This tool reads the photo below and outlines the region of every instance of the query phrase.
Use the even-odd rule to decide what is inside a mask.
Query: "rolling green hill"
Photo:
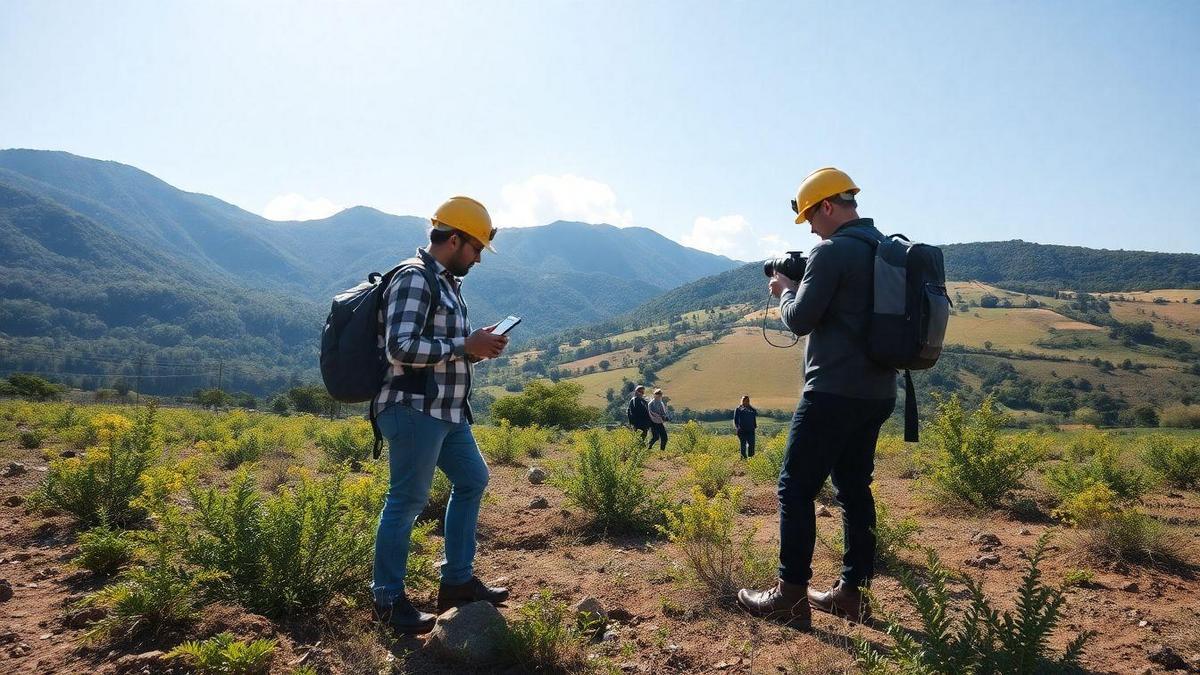
[[[2,149],[0,163],[0,373],[24,370],[57,374],[73,385],[102,386],[141,375],[144,391],[184,393],[222,378],[225,386],[264,394],[294,381],[315,379],[319,330],[331,296],[375,271],[385,271],[426,242],[428,221],[424,218],[391,215],[366,207],[350,208],[326,219],[304,222],[271,222],[210,196],[182,191],[135,167],[58,152]],[[467,277],[463,290],[478,326],[514,313],[525,317],[517,340],[596,322],[620,314],[679,283],[734,266],[735,261],[684,247],[649,230],[562,222],[539,227],[502,231],[497,240],[501,255],[490,256]]]

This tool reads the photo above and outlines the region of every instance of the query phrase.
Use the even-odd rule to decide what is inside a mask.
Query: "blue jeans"
[[[851,588],[856,588],[872,578],[874,571],[876,512],[871,488],[876,443],[880,428],[893,411],[895,400],[854,399],[827,393],[808,391],[803,394],[793,417],[778,487],[780,515],[780,579],[793,584],[807,584],[812,575],[811,562],[814,550],[816,531],[814,500],[827,478],[831,476],[836,500],[843,510],[844,551],[841,578]]]
[[[378,416],[380,430],[389,443],[390,484],[377,529],[372,590],[377,605],[390,605],[404,590],[411,533],[415,520],[427,505],[435,467],[441,468],[453,485],[446,511],[444,525],[445,559],[441,567],[442,583],[448,585],[465,583],[473,577],[473,561],[476,550],[476,527],[481,500],[489,478],[488,469],[472,435],[470,424],[445,422],[404,405],[392,405]]]

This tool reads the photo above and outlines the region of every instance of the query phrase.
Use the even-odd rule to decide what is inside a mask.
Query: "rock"
[[[38,581],[49,579],[58,575],[59,571],[57,568],[51,567],[50,568],[46,568],[36,573],[33,578]]]
[[[107,611],[101,607],[87,607],[69,613],[65,615],[62,622],[64,626],[74,629],[80,629],[85,628],[99,620],[104,619],[107,615]]]
[[[114,672],[118,674],[136,672],[146,670],[155,670],[161,663],[165,653],[157,649],[139,654],[129,654],[119,657],[114,664]]]
[[[1027,528],[1022,528],[1019,532],[1020,535],[1027,536],[1032,534],[1031,530]]]
[[[637,617],[626,609],[621,607],[618,607],[611,610],[608,614],[609,618],[612,620],[623,622],[629,622]]]
[[[22,642],[10,648],[9,653],[10,657],[16,658],[26,656],[32,651],[32,647],[28,643]]]
[[[604,642],[616,642],[619,638],[619,633],[614,630],[610,630],[603,633],[602,640]]]
[[[993,553],[984,553],[972,559],[968,559],[965,563],[971,566],[982,568],[992,565],[996,565],[1000,563],[1000,558],[999,554]]]
[[[1148,656],[1149,660],[1160,665],[1168,670],[1182,670],[1187,668],[1187,664],[1183,658],[1172,648],[1164,644],[1159,644],[1148,650]]]
[[[527,508],[536,509],[544,509],[549,507],[549,503],[547,499],[542,496],[535,497],[529,504]]]
[[[972,543],[982,546],[990,546],[992,547],[1001,545],[1001,541],[995,534],[986,532],[977,532],[971,539]]]
[[[824,505],[820,505],[816,510],[816,515],[822,517],[832,517],[832,514],[828,508]]]
[[[608,621],[609,617],[602,604],[593,597],[587,596],[573,605],[571,609],[576,618],[577,624],[581,627],[589,626],[598,633],[603,631]]]
[[[1122,585],[1121,588],[1122,591],[1131,592],[1139,592],[1139,587],[1138,583],[1134,581],[1131,581],[1127,583]]]
[[[7,556],[8,562],[23,562],[28,560],[32,557],[30,553],[26,552],[17,552]]]
[[[63,458],[73,458],[78,456],[78,452],[74,450],[69,449],[61,451],[60,455]]]
[[[10,507],[18,507],[22,505],[25,501],[24,497],[17,495],[12,495],[4,499],[4,505]]]
[[[22,463],[13,461],[9,463],[3,470],[0,470],[0,476],[5,477],[15,477],[24,474],[27,470],[26,466]]]
[[[7,631],[0,634],[0,645],[7,645],[18,641],[20,636],[14,631]]]
[[[543,469],[536,467],[531,467],[526,475],[531,484],[538,485],[544,483],[547,477],[546,473]]]
[[[456,660],[475,666],[491,665],[502,661],[507,652],[504,644],[507,627],[506,621],[496,608],[488,602],[478,601],[457,608],[453,608],[439,616],[426,642],[426,647]]]
[[[0,602],[7,601],[13,597],[13,589],[11,583],[6,579],[0,579]]]

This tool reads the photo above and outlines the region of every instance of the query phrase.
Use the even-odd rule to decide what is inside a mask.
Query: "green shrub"
[[[227,469],[233,469],[245,463],[255,462],[261,459],[265,454],[267,443],[262,432],[258,430],[246,430],[238,433],[235,437],[216,441],[204,442],[205,447],[218,457],[223,467]]]
[[[1064,575],[1062,584],[1064,588],[1069,587],[1087,587],[1093,585],[1095,578],[1095,571],[1088,569],[1070,569]]]
[[[203,641],[188,641],[178,646],[166,654],[166,658],[181,660],[201,675],[260,675],[268,672],[277,642],[272,639],[257,639],[249,642],[236,640],[232,633],[225,632]]]
[[[671,431],[671,443],[673,448],[682,454],[699,453],[705,453],[709,451],[713,436],[705,430],[696,420],[691,420]]]
[[[1156,434],[1149,437],[1143,456],[1145,463],[1173,488],[1190,489],[1200,487],[1200,442],[1192,441],[1174,440],[1167,436]]]
[[[92,420],[100,445],[87,450],[82,457],[57,460],[51,463],[45,479],[34,498],[35,504],[53,506],[73,515],[86,527],[100,523],[100,514],[104,512],[114,525],[123,527],[144,517],[144,511],[132,504],[142,493],[141,476],[161,454],[161,442],[156,421],[156,408],[150,404],[134,423],[119,415],[103,414]]]
[[[1185,568],[1189,566],[1178,539],[1172,535],[1161,522],[1142,512],[1131,508],[1118,510],[1098,519],[1080,531],[1079,536],[1085,550],[1103,560],[1117,560],[1169,569]]]
[[[728,485],[733,475],[735,459],[733,455],[718,455],[710,453],[688,455],[687,461],[691,468],[689,475],[685,479],[684,484],[698,487],[705,496],[711,498],[715,496]]]
[[[147,636],[157,637],[169,631],[185,627],[197,618],[205,584],[213,581],[214,576],[208,573],[192,573],[177,559],[179,528],[174,509],[165,509],[155,514],[161,517],[158,530],[140,533],[144,545],[140,553],[142,562],[121,572],[111,584],[88,596],[80,603],[86,606],[98,606],[107,609],[106,616],[91,626],[85,634],[85,640],[91,642],[125,639],[132,640]]]
[[[755,454],[746,461],[746,471],[754,483],[776,483],[779,479],[786,451],[787,431],[783,431],[759,445]]]
[[[555,383],[545,380],[536,380],[526,384],[524,390],[518,395],[501,397],[492,404],[489,415],[496,420],[506,420],[516,427],[528,427],[536,424],[542,427],[555,427],[567,430],[580,429],[599,419],[600,409],[584,405],[578,400],[584,388],[576,382],[563,381]]]
[[[976,412],[969,414],[963,410],[956,395],[939,402],[936,417],[929,430],[934,442],[933,456],[927,460],[927,478],[941,496],[966,502],[981,507],[995,508],[1013,490],[1020,486],[1023,477],[1039,458],[1037,446],[1027,437],[1000,437],[998,433],[1003,421],[992,396],[986,397]]]
[[[978,581],[965,575],[960,580],[967,585],[971,598],[964,611],[954,612],[947,585],[956,575],[943,566],[933,550],[928,551],[927,572],[923,580],[907,572],[900,573],[901,584],[921,623],[920,631],[913,632],[903,626],[894,615],[884,615],[885,630],[895,643],[895,648],[885,654],[863,638],[856,638],[855,651],[860,665],[867,674],[926,673],[949,674],[964,673],[995,674],[1053,672],[1076,669],[1085,643],[1093,635],[1086,631],[1070,641],[1063,655],[1051,653],[1048,640],[1060,623],[1064,598],[1062,591],[1043,585],[1039,568],[1047,540],[1043,535],[1033,551],[1017,592],[1016,613],[996,610],[985,596]]]
[[[918,548],[913,539],[922,529],[916,520],[910,516],[900,519],[892,517],[888,508],[884,502],[877,498],[875,502],[876,516],[876,526],[873,530],[876,542],[875,553],[875,563],[884,570],[895,570],[900,560],[900,552]],[[844,554],[844,532],[839,528],[826,544],[838,555]]]
[[[24,449],[36,449],[40,448],[45,438],[45,433],[40,430],[36,430],[21,431],[19,437],[19,446]]]
[[[448,503],[453,487],[447,475],[439,468],[435,468],[430,493],[427,509],[439,513],[444,511]]]
[[[519,428],[515,428],[507,419],[500,419],[498,426],[490,428],[481,427],[475,430],[475,435],[480,448],[489,461],[496,464],[517,464],[520,453],[519,434]]]
[[[549,590],[542,590],[538,595],[517,610],[517,616],[508,626],[505,642],[514,660],[525,670],[533,672],[581,672],[587,664],[585,647],[592,635],[604,626],[592,625],[579,625],[566,603],[555,598]]]
[[[625,428],[611,432],[592,430],[577,433],[574,442],[575,457],[566,469],[553,477],[552,482],[563,490],[569,501],[588,512],[595,527],[610,532],[647,531],[662,522],[665,500],[658,490],[662,482],[650,483],[644,476],[643,462],[646,451],[638,436]]]
[[[343,473],[317,479],[302,473],[298,485],[283,487],[276,494],[262,495],[251,473],[242,469],[225,489],[188,489],[196,511],[184,534],[184,549],[188,562],[222,574],[221,593],[253,610],[274,617],[323,607],[334,595],[355,590],[369,569],[380,496],[368,477],[351,486]],[[370,489],[369,498],[360,493]]]
[[[316,444],[322,451],[326,460],[335,465],[351,464],[362,461],[371,456],[374,448],[374,434],[369,423],[360,420],[337,425],[336,431],[324,431],[318,438]]]
[[[713,598],[722,602],[731,600],[740,587],[753,586],[765,580],[752,541],[753,531],[735,542],[733,528],[742,497],[741,490],[723,491],[710,498],[694,486],[690,500],[666,512],[666,524],[657,528],[679,548],[689,574]]]
[[[1200,429],[1200,404],[1192,404],[1186,405],[1181,404],[1166,407],[1159,417],[1159,426],[1179,428]]]
[[[1066,461],[1048,468],[1045,473],[1047,486],[1061,502],[1095,484],[1102,484],[1108,487],[1120,501],[1135,501],[1150,487],[1143,473],[1131,467],[1121,466],[1118,460],[1119,449],[1105,438],[1097,445],[1084,450],[1077,444],[1068,450]]]
[[[105,522],[107,518],[102,516],[102,523],[81,534],[79,538],[80,555],[73,559],[73,563],[96,574],[109,575],[115,572],[132,558],[134,550],[134,544],[123,531],[112,528]]]

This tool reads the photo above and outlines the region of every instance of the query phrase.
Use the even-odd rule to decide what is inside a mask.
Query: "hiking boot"
[[[808,599],[813,608],[847,619],[853,622],[862,623],[869,620],[871,616],[869,598],[858,587],[853,587],[840,579],[826,592],[808,591]]]
[[[506,601],[509,595],[508,588],[487,586],[474,575],[469,581],[463,584],[453,585],[442,584],[439,589],[437,603],[439,614],[451,608],[477,601],[486,601],[494,605],[500,604]]]
[[[754,616],[781,622],[798,629],[807,631],[811,629],[811,610],[809,604],[806,584],[792,584],[780,579],[775,586],[763,591],[753,591],[745,588],[738,592],[737,601],[740,606]]]
[[[386,623],[399,633],[410,634],[419,634],[429,632],[434,626],[437,617],[432,614],[420,611],[407,599],[406,595],[402,594],[395,598],[390,606],[375,604],[375,611],[377,618],[382,622]]]

